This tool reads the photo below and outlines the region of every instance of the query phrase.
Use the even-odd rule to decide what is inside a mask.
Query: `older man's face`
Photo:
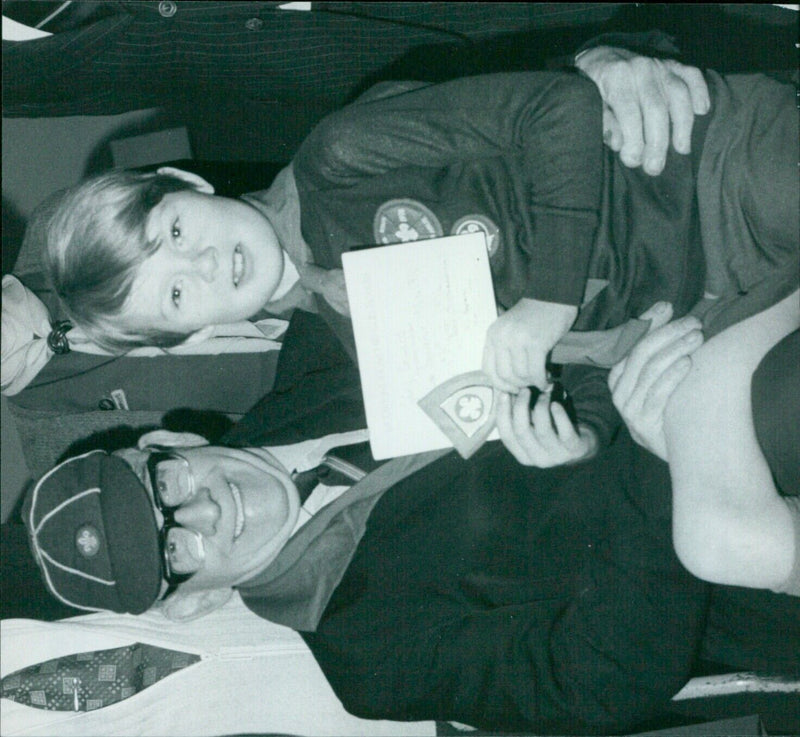
[[[297,491],[287,472],[271,454],[259,449],[239,449],[206,446],[197,448],[180,448],[175,450],[186,462],[193,492],[174,511],[174,522],[197,536],[201,556],[196,549],[186,552],[197,568],[193,576],[179,587],[185,592],[227,588],[247,580],[263,570],[275,557],[288,539],[297,519],[300,505]],[[146,466],[149,452],[130,449],[119,453],[134,469],[153,496]],[[163,524],[162,516],[154,504],[154,510],[159,527]]]

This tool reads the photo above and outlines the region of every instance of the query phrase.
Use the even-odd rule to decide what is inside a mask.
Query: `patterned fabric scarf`
[[[169,675],[200,660],[201,656],[135,642],[129,646],[68,655],[22,669],[3,678],[0,687],[1,696],[32,707],[56,711],[88,711],[111,705],[129,697]]]

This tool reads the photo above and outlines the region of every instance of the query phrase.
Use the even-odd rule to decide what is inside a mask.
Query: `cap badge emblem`
[[[97,529],[93,526],[88,524],[83,524],[78,530],[76,534],[76,546],[81,555],[88,558],[95,556],[100,548],[100,535]]]

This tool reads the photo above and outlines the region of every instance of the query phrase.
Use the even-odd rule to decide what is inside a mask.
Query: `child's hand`
[[[502,391],[515,393],[524,387],[534,385],[543,390],[548,386],[545,366],[547,355],[553,347],[567,332],[574,322],[577,315],[577,307],[555,303],[523,298],[512,308],[499,317],[488,329],[483,355],[482,368],[496,388]]]
[[[302,284],[311,291],[322,295],[334,310],[343,315],[349,317],[350,313],[344,276],[342,269],[327,270],[313,264],[305,264],[298,268]]]
[[[503,392],[498,393],[496,423],[502,442],[521,464],[543,468],[572,463],[591,457],[597,450],[598,442],[594,432],[582,424],[575,429],[562,405],[552,402],[549,390],[541,393],[532,411],[529,409],[530,389],[524,388],[516,396]]]

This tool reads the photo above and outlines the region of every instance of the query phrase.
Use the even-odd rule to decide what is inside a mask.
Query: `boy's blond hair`
[[[119,320],[140,264],[159,248],[159,243],[147,239],[146,226],[149,214],[167,193],[193,189],[192,184],[171,175],[116,170],[89,179],[52,195],[35,210],[29,222],[23,247],[40,251],[46,275],[71,320],[97,344],[114,353],[122,353],[134,347],[148,345],[166,347],[175,345],[186,339],[186,334],[154,330],[129,333],[120,326]]]

